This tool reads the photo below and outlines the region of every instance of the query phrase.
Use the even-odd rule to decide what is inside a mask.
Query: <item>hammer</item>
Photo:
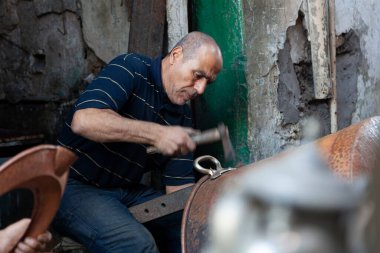
[[[207,144],[215,142],[221,140],[222,142],[223,149],[224,155],[225,160],[234,160],[235,158],[235,153],[230,140],[228,129],[223,123],[220,123],[217,128],[206,130],[202,132],[191,135],[191,139],[198,145]],[[157,153],[158,150],[154,147],[149,147],[148,146],[147,151],[148,154]]]

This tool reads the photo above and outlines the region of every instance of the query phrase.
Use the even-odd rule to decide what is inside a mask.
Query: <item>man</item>
[[[159,252],[149,231],[135,220],[128,211],[128,207],[159,197],[160,193],[139,183],[143,175],[153,167],[164,168],[162,178],[167,193],[181,189],[194,183],[192,152],[196,147],[189,134],[193,133],[190,108],[186,102],[203,93],[208,84],[215,80],[216,76],[222,67],[222,57],[220,49],[214,40],[208,35],[198,32],[192,32],[187,35],[163,58],[152,59],[136,54],[121,55],[110,62],[80,96],[68,118],[62,133],[58,140],[59,144],[72,150],[79,156],[77,162],[73,165],[61,205],[54,222],[56,229],[80,242],[92,252]],[[166,249],[161,252],[180,252],[179,231],[175,234],[176,250]],[[159,154],[147,154],[145,149],[149,146],[155,147]],[[160,233],[170,232],[172,225],[163,227]]]
[[[29,225],[31,221],[30,219],[24,218],[10,225],[4,229],[0,231],[0,253],[6,253],[10,252],[15,247],[14,253],[34,253],[43,251],[47,242],[48,242],[52,239],[52,235],[48,231],[38,236],[36,239],[28,237],[22,241],[18,242],[20,238],[24,233]]]

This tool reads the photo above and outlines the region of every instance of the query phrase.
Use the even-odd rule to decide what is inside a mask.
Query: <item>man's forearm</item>
[[[100,109],[90,108],[76,111],[73,117],[71,127],[73,132],[86,138],[98,142],[129,142],[146,144],[151,145],[157,148],[158,152],[164,155],[168,155],[185,154],[195,149],[195,144],[188,134],[195,132],[193,128],[186,128],[179,126],[164,126],[156,123],[131,119],[126,118],[109,109]]]
[[[78,110],[74,115],[71,127],[72,127],[73,132],[86,138],[98,142],[131,142],[149,144],[153,144],[160,134],[162,127],[161,125],[154,123],[129,119],[121,116],[117,113],[108,109],[95,109],[91,108],[87,109]]]

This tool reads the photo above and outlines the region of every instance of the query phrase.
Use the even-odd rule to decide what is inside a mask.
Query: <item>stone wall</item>
[[[103,64],[119,54],[127,51],[128,47],[130,16],[128,1],[120,0],[31,0],[2,0],[0,6],[0,128],[14,129],[24,132],[33,132],[44,133],[48,139],[53,140],[64,113],[85,85],[85,80],[91,73],[95,74],[99,71]]]

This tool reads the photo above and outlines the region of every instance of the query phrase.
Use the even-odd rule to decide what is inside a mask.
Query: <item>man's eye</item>
[[[195,73],[194,75],[194,79],[197,80],[202,79],[204,76],[203,75],[199,73]]]

